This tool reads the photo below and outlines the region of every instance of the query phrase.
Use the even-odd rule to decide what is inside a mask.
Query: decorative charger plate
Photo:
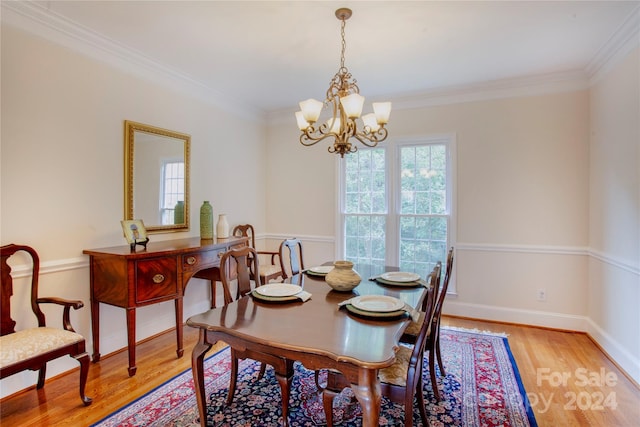
[[[359,310],[367,312],[386,313],[398,311],[403,309],[405,305],[404,302],[394,297],[382,295],[364,295],[353,298],[350,303],[354,307]]]
[[[345,307],[349,312],[362,317],[381,319],[389,320],[390,319],[395,319],[409,314],[403,310],[398,310],[387,312],[378,312],[363,310],[359,309],[351,304],[347,304]]]
[[[274,283],[261,286],[255,288],[254,292],[259,294],[263,296],[272,297],[290,297],[295,295],[302,291],[302,287],[297,285],[290,284],[284,283]]]
[[[381,277],[376,277],[375,281],[381,284],[386,285],[400,287],[414,287],[421,286],[422,284],[419,280],[415,281],[406,282],[402,282],[386,280]]]
[[[335,268],[332,266],[317,266],[315,267],[309,268],[307,271],[308,274],[325,276],[327,274],[332,270]]]
[[[408,272],[388,272],[383,274],[379,277],[387,281],[396,282],[414,282],[420,279],[420,275],[414,273]]]

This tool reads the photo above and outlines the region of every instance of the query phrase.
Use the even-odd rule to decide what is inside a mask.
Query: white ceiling
[[[235,97],[240,103],[265,112],[296,108],[299,100],[310,98],[323,99],[331,78],[338,69],[340,56],[340,22],[333,13],[339,7],[351,7],[353,15],[346,25],[346,65],[357,80],[362,94],[369,99],[381,99],[492,81],[575,71],[584,72],[600,51],[638,8],[639,1],[468,1],[131,1],[36,1],[48,14],[116,46],[126,54],[141,55],[199,83],[216,92]]]

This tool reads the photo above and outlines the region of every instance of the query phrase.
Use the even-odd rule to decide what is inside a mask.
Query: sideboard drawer
[[[136,261],[136,280],[135,299],[136,303],[149,303],[164,299],[173,299],[178,295],[177,264],[175,256],[174,257],[160,258],[142,260]]]
[[[219,249],[192,253],[182,255],[182,267],[183,271],[197,271],[219,265],[219,261],[225,251],[224,247],[223,249]]]

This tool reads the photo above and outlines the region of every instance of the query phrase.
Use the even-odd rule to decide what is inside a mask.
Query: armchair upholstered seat
[[[93,401],[85,395],[85,389],[89,368],[89,357],[85,349],[85,340],[83,336],[75,332],[70,324],[70,308],[78,309],[84,306],[81,301],[70,301],[55,297],[45,298],[38,297],[39,257],[33,248],[26,246],[12,244],[0,247],[2,277],[0,307],[1,316],[0,351],[0,378],[4,378],[25,370],[39,371],[37,385],[38,390],[44,386],[46,375],[46,363],[67,354],[80,362],[80,396],[84,405],[90,405]],[[31,289],[31,308],[38,322],[38,327],[28,328],[16,331],[16,322],[11,317],[10,299],[13,294],[13,279],[11,275],[11,268],[7,262],[11,256],[20,251],[28,253],[32,260]],[[40,308],[40,304],[49,303],[63,306],[62,325],[64,329],[47,327],[44,314]]]
[[[63,347],[84,341],[84,337],[74,332],[48,327],[39,327],[18,331],[11,334],[0,337],[0,369],[8,370],[26,360],[32,358],[37,358]]]

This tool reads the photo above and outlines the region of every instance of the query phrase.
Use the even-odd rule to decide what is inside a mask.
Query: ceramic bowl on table
[[[351,291],[361,283],[361,276],[353,269],[353,263],[349,261],[334,261],[334,267],[325,277],[326,283],[334,290],[340,292],[347,292]]]

